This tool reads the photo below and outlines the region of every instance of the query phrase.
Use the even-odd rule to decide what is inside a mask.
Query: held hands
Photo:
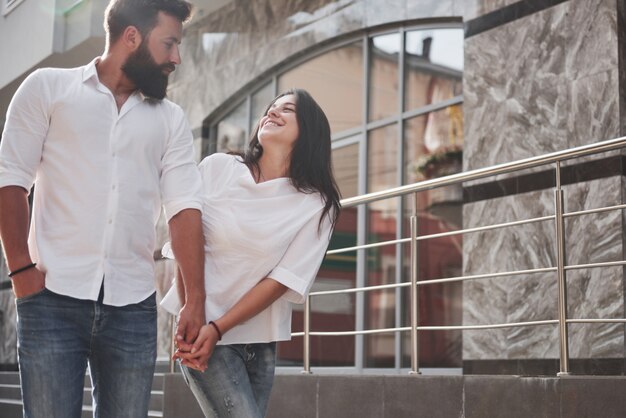
[[[206,324],[200,328],[198,335],[192,345],[185,342],[177,342],[177,349],[173,356],[173,359],[180,359],[182,364],[186,366],[203,372],[206,370],[208,361],[219,339],[219,335],[215,327],[209,324]]]
[[[201,328],[205,323],[205,310],[203,300],[197,302],[187,301],[179,313],[179,318],[175,335],[175,345],[178,347],[183,347],[190,346],[197,338]]]

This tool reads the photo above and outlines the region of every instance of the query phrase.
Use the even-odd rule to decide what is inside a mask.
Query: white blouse
[[[331,221],[327,215],[318,230],[320,216],[324,205],[321,196],[317,193],[308,194],[296,191],[288,178],[279,178],[257,184],[246,165],[236,156],[224,154],[213,154],[202,161],[199,166],[203,183],[203,226],[206,243],[205,252],[206,321],[218,319],[262,279],[268,276],[288,287],[287,292],[270,306],[254,317],[228,331],[223,337],[220,344],[253,343],[289,340],[291,332],[291,303],[303,303],[323,259],[331,235]],[[171,313],[178,314],[180,307],[175,285],[162,300],[162,306]]]

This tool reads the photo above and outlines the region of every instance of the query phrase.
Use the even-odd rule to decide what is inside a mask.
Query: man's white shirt
[[[119,111],[111,91],[99,81],[96,69],[97,58],[86,66],[70,69],[44,69],[35,71],[21,85],[10,104],[0,147],[0,187],[19,186],[29,190],[35,183],[33,211],[29,239],[30,256],[46,274],[46,287],[53,292],[81,299],[96,300],[104,277],[104,304],[121,306],[141,301],[154,292],[154,253],[156,241],[155,225],[163,205],[167,220],[185,208],[201,210],[199,171],[194,160],[193,139],[182,109],[168,100],[157,101],[146,98],[137,92],[130,96]]]

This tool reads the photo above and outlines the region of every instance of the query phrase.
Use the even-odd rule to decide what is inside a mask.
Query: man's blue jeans
[[[18,354],[25,418],[81,418],[85,372],[89,364],[93,389],[92,393],[96,418],[138,418],[147,416],[150,393],[156,358],[156,299],[154,294],[140,303],[119,307],[108,306],[98,302],[77,299],[56,294],[46,289],[38,293],[16,300],[18,320]]]
[[[264,418],[273,384],[276,358],[276,342],[270,343],[217,345],[209,360],[207,369],[204,373],[181,365],[184,377],[199,403],[206,417],[223,418]]]

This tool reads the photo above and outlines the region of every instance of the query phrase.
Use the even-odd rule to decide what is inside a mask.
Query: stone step
[[[0,384],[0,399],[17,400],[21,400],[21,390],[19,384],[15,385],[16,384]]]
[[[19,385],[20,381],[18,372],[0,372],[0,384],[12,384]]]
[[[2,418],[23,418],[22,411],[22,405],[21,401],[12,400],[8,399],[0,399],[0,409]]]

